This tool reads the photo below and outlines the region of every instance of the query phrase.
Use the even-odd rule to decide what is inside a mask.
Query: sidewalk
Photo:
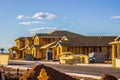
[[[111,67],[112,68],[112,64],[104,64],[105,63],[81,64],[81,63],[73,64],[73,65],[77,65],[77,66],[91,66],[91,67]],[[44,64],[46,63],[46,64],[61,64],[59,62],[45,62],[45,61],[39,61],[39,62]],[[62,65],[62,64],[61,65]]]
[[[74,65],[81,66],[85,66],[98,67],[111,67],[112,69],[112,64],[108,64],[100,63],[86,64],[76,63],[78,64],[72,64]],[[32,63],[38,62],[42,64],[60,64],[57,60],[56,62],[52,61],[30,61],[18,60],[11,60],[9,61],[15,62],[19,62]],[[62,64],[61,63],[61,65],[62,65]]]

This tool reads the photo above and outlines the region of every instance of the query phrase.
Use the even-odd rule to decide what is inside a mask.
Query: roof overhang
[[[8,49],[17,50],[18,50],[18,47],[14,46]]]
[[[111,44],[116,44],[120,43],[120,41],[113,41],[109,43],[109,44],[113,45]]]
[[[40,49],[44,49],[51,48],[54,46],[55,46],[56,42],[53,42],[42,46],[41,48],[40,46]]]

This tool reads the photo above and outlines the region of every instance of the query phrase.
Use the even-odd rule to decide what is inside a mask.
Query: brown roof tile
[[[25,39],[32,40],[32,37],[24,37],[27,38]]]
[[[100,36],[102,37],[94,36],[85,36],[87,37],[83,36],[85,37],[71,37],[67,38],[70,40],[66,41],[62,41],[60,44],[63,46],[110,46],[109,43],[110,42],[114,40],[115,38],[115,36]]]
[[[15,40],[15,41],[18,40],[25,40],[25,37],[20,37]]]

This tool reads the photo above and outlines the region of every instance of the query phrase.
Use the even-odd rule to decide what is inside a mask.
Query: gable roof
[[[109,43],[110,42],[114,40],[115,38],[115,36],[100,36],[102,37],[94,36],[85,36],[83,37],[68,37],[69,40],[60,42],[61,45],[64,46],[110,46]]]
[[[36,36],[43,38],[62,38],[64,36],[72,36],[70,37],[75,36],[84,36],[82,35],[71,32],[63,30],[57,30],[55,31],[54,31],[50,33],[49,34],[45,33],[36,34]]]
[[[76,33],[75,33],[64,30],[57,30],[55,31],[54,31],[50,33],[48,34],[50,34],[58,36],[58,35],[61,36],[84,36]]]
[[[25,40],[25,37],[20,37],[15,40],[15,41],[18,40]]]
[[[58,41],[58,43],[62,45],[63,46],[110,46],[110,44],[109,43],[116,39],[116,41],[119,37],[116,38],[116,36],[85,36],[71,32],[63,30],[58,30],[54,31],[50,33],[43,33],[37,34],[33,37],[37,36],[43,38],[61,38],[62,39],[64,37],[68,40],[64,41],[66,40],[61,40],[63,41],[59,43]],[[19,37],[21,38],[17,38],[21,40],[23,39],[23,41],[25,37]],[[32,39],[32,37],[26,37],[28,39]],[[39,46],[34,46],[37,47]]]
[[[25,39],[32,40],[32,37],[25,37]]]
[[[62,36],[60,35],[55,35],[49,34],[45,33],[47,34],[39,33],[41,34],[37,34],[35,35],[41,38],[62,38]]]
[[[117,37],[116,37],[114,41],[116,41],[120,39],[120,35]]]
[[[38,49],[42,46],[40,45],[32,45],[31,48],[34,48]]]
[[[119,44],[120,42],[119,43],[120,39],[120,35],[114,39],[115,40],[108,43],[112,45],[113,44]]]

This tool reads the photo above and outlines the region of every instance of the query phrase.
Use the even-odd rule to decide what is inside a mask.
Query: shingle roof
[[[20,37],[15,40],[15,41],[18,40],[25,40],[25,37]]]
[[[41,46],[42,45],[33,45],[30,47],[34,47],[39,49]]]
[[[39,37],[44,38],[62,38],[62,36],[61,35],[57,35],[47,34],[35,34]]]
[[[71,32],[63,30],[58,30],[60,31],[55,31],[48,34],[46,33],[35,34],[39,37],[44,38],[62,38],[64,36],[69,40],[66,41],[62,41],[62,43],[59,43],[63,46],[110,46],[109,42],[113,41],[117,36],[85,36]],[[26,37],[22,37],[18,38],[18,39],[22,40]],[[31,37],[27,37],[25,38],[31,39]],[[37,47],[39,46],[34,46]]]
[[[56,35],[67,36],[84,36],[76,33],[75,33],[64,30],[62,30],[56,31],[58,30],[55,31],[50,33],[50,34],[54,35],[58,36]]]
[[[110,46],[109,43],[110,42],[114,40],[115,38],[115,36],[100,36],[102,37],[94,36],[85,36],[83,37],[71,37],[67,38],[70,40],[66,41],[62,41],[60,44],[63,46]]]
[[[46,33],[35,34],[39,37],[44,38],[62,38],[64,36],[69,36],[67,37],[71,36],[69,37],[76,36],[80,36],[78,37],[82,36],[84,35],[82,35],[71,32],[63,30],[58,30],[60,31],[55,31],[48,34],[47,33],[45,34]]]
[[[32,37],[24,37],[27,38],[25,39],[32,40]]]

